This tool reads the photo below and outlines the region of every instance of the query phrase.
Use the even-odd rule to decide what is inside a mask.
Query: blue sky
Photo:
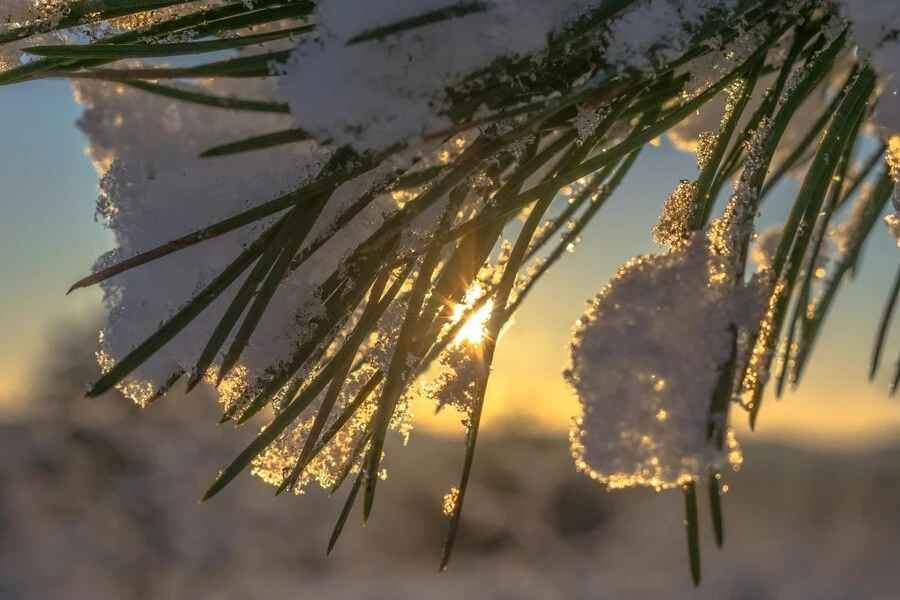
[[[49,328],[66,319],[83,317],[86,311],[99,308],[100,296],[96,291],[65,297],[66,284],[89,270],[94,258],[111,243],[109,235],[93,220],[93,206],[97,193],[97,178],[91,163],[84,153],[85,140],[75,126],[80,110],[73,99],[68,83],[61,81],[44,81],[0,88],[0,179],[4,182],[0,197],[0,252],[0,278],[4,283],[0,307],[0,399],[19,396],[29,367]]]
[[[88,272],[97,255],[111,247],[112,238],[93,217],[97,188],[97,174],[84,152],[86,141],[74,125],[80,111],[66,82],[47,81],[0,88],[0,178],[2,182],[0,233],[0,274],[4,283],[0,306],[0,414],[13,418],[27,396],[31,368],[40,352],[53,351],[44,346],[48,331],[74,319],[84,319],[101,309],[101,296],[95,288],[64,296],[69,284]],[[560,375],[566,363],[566,348],[572,323],[582,313],[585,301],[600,290],[619,265],[635,254],[657,251],[648,234],[663,200],[680,179],[695,176],[695,159],[664,144],[658,148],[648,147],[624,185],[585,234],[583,244],[548,275],[516,317],[516,323],[502,340],[487,405],[487,421],[498,424],[511,415],[524,415],[539,426],[556,430],[565,428],[576,406]],[[759,435],[806,444],[854,447],[886,442],[900,436],[900,402],[885,398],[887,368],[874,386],[865,378],[874,330],[897,263],[898,250],[882,227],[867,248],[862,272],[853,284],[843,290],[803,388],[780,402],[768,401],[763,410]],[[762,228],[785,215],[797,184],[788,181],[768,203],[760,224]],[[900,345],[900,335],[892,336],[885,362],[890,368]]]

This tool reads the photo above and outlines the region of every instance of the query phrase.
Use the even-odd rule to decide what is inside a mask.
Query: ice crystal
[[[900,214],[900,135],[892,135],[888,140],[885,154],[885,158],[888,166],[889,172],[895,184],[892,198],[895,214],[892,220],[888,224],[892,232],[898,239],[898,245],[900,245],[900,236],[897,236],[896,224],[896,220]]]
[[[249,371],[245,364],[238,364],[218,383],[218,370],[214,367],[210,367],[204,376],[204,380],[210,385],[215,386],[219,402],[224,412],[233,411],[236,416],[240,416],[247,402],[246,393],[249,382]]]
[[[134,403],[143,408],[148,406],[155,395],[157,388],[151,382],[133,379],[129,379],[117,384],[116,389],[126,397],[131,399]],[[105,333],[101,330],[98,337],[98,349],[95,353],[96,359],[102,373],[107,373],[115,366],[116,360],[109,354],[105,348]]]
[[[320,450],[310,461],[291,489],[295,494],[302,494],[313,482],[326,489],[333,486],[342,473],[358,469],[364,448],[363,443],[373,417],[377,409],[378,387],[326,444],[319,440]],[[314,423],[315,415],[303,420],[283,433],[253,461],[253,474],[271,485],[280,486],[301,457]],[[343,386],[325,431],[330,429],[339,414],[351,403],[377,370],[371,365],[364,365],[352,372]],[[405,437],[409,434],[408,422],[411,417],[407,403],[401,401],[390,427]]]
[[[476,400],[476,393],[479,377],[483,375],[482,360],[477,348],[467,344],[453,345],[442,353],[437,368],[437,374],[426,386],[426,395],[432,399],[437,407],[452,406],[468,418],[471,414]]]
[[[775,335],[774,322],[776,307],[781,300],[786,290],[786,285],[782,279],[772,286],[762,285],[758,288],[766,294],[765,310],[759,322],[758,336],[754,348],[748,348],[750,354],[747,360],[747,366],[744,379],[741,384],[741,392],[754,392],[767,383],[770,376],[771,356],[774,351],[773,336]]]
[[[637,257],[622,267],[604,290],[591,302],[585,315],[577,322],[571,349],[571,366],[564,374],[577,394],[583,411],[571,434],[572,451],[578,469],[610,488],[647,486],[659,489],[671,488],[706,474],[708,469],[739,463],[737,446],[728,452],[718,450],[707,436],[711,421],[710,406],[721,368],[729,361],[735,328],[751,310],[743,290],[710,282],[709,257],[702,237],[696,236],[692,243],[666,254]]]
[[[891,135],[887,142],[885,157],[890,173],[895,182],[900,183],[900,135]]]
[[[443,496],[442,503],[442,511],[445,516],[451,516],[455,511],[459,501],[460,489],[453,487]]]
[[[771,122],[767,119],[763,119],[748,141],[743,171],[734,186],[734,190],[722,216],[711,223],[708,235],[713,252],[725,259],[720,276],[727,277],[730,271],[739,271],[743,256],[744,244],[750,240],[754,227],[759,190],[753,187],[752,182],[757,175],[768,167],[769,161],[763,156],[765,145],[771,130]]]
[[[894,212],[884,217],[884,221],[891,233],[897,240],[898,247],[900,247],[900,210],[895,210]]]
[[[652,233],[654,239],[658,244],[672,248],[676,248],[682,245],[691,237],[691,224],[694,208],[695,184],[688,180],[681,180],[675,189],[669,196],[665,203],[659,220],[653,228]]]
[[[573,123],[578,133],[578,138],[582,143],[594,133],[602,119],[602,114],[597,108],[589,105],[582,104],[578,106],[578,112]]]
[[[706,131],[700,133],[697,139],[695,151],[698,168],[703,169],[707,164],[711,156],[716,143],[719,138],[719,134],[714,131]]]

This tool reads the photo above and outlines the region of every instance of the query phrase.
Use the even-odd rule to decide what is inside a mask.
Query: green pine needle
[[[323,185],[311,184],[233,216],[207,227],[203,228],[100,270],[75,282],[69,289],[67,294],[75,290],[95,285],[110,278],[196,244],[215,238],[288,209],[302,199],[312,200],[323,193]]]
[[[784,289],[777,298],[771,321],[771,333],[766,340],[765,369],[769,368],[774,354],[773,349],[779,338],[787,307],[806,254],[815,221],[818,217],[834,172],[847,146],[855,143],[855,133],[859,131],[858,124],[866,110],[869,97],[874,89],[875,74],[867,67],[849,85],[848,91],[833,116],[832,125],[825,134],[805,178],[791,212],[784,226],[781,240],[772,263],[772,270],[777,280],[784,283]],[[755,427],[763,397],[764,386],[758,385],[754,391],[750,413],[750,428]]]
[[[165,67],[143,67],[116,69],[93,69],[85,71],[71,70],[63,68],[48,72],[46,76],[67,77],[93,77],[107,80],[126,81],[135,79],[142,80],[221,78],[260,78],[273,76],[273,65],[286,62],[291,54],[290,50],[283,50],[212,62],[190,67],[173,68]]]
[[[698,505],[695,482],[691,481],[683,486],[683,490],[685,502],[685,523],[689,560],[692,581],[695,587],[699,586],[701,579],[701,563],[699,535]]]
[[[721,473],[715,472],[710,474],[708,481],[708,487],[711,515],[716,543],[718,548],[722,548],[724,544],[724,523],[722,506]]]
[[[454,18],[459,18],[472,14],[486,11],[490,8],[488,3],[479,1],[465,1],[443,8],[434,10],[383,26],[367,30],[349,39],[346,44],[348,46],[375,40],[380,40],[388,36],[435,24]]]
[[[330,537],[326,553],[326,555],[330,555],[334,548],[343,530],[345,524],[351,512],[361,486],[364,475],[364,471],[361,470],[358,475],[353,485],[336,523],[333,531]]]
[[[308,133],[301,129],[288,129],[267,134],[256,136],[236,142],[229,143],[211,148],[203,152],[200,156],[206,158],[228,156],[241,153],[271,148],[304,141],[311,139]]]
[[[53,58],[76,59],[100,59],[112,61],[139,58],[165,57],[200,54],[240,48],[303,34],[314,31],[315,26],[302,26],[282,30],[230,38],[203,41],[176,43],[106,44],[32,46],[22,50],[33,55]]]
[[[886,168],[880,176],[873,190],[866,199],[857,227],[851,232],[846,252],[835,266],[835,270],[816,303],[813,315],[804,322],[803,333],[796,358],[795,381],[799,383],[810,358],[823,324],[831,309],[844,278],[856,262],[880,215],[891,198],[895,184]]]
[[[0,44],[6,43],[26,38],[41,33],[51,32],[104,20],[131,15],[136,13],[185,4],[196,0],[80,0],[66,5],[66,14],[58,19],[37,20],[6,31],[0,32]]]
[[[202,379],[239,319],[246,309],[257,290],[263,279],[270,271],[279,253],[279,246],[274,242],[269,244],[245,280],[212,334],[193,370],[187,384],[187,392],[191,391]],[[284,229],[283,223],[279,231]]]
[[[167,86],[139,80],[123,81],[126,86],[156,95],[210,107],[232,110],[247,111],[280,114],[290,114],[290,107],[284,103],[225,96],[219,96],[172,86]]]
[[[891,321],[895,310],[900,292],[900,270],[897,271],[891,291],[888,296],[879,325],[873,350],[870,366],[869,379],[873,380],[878,370],[882,353]]]
[[[233,283],[256,259],[263,251],[266,242],[272,230],[270,229],[249,246],[221,273],[186,305],[134,350],[119,361],[90,388],[86,395],[90,397],[96,397],[108,391],[120,383],[130,374],[170,341],[186,327]]]

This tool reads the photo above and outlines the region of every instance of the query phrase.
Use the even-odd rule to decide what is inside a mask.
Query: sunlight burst
[[[493,300],[489,300],[471,315],[457,333],[454,339],[454,344],[459,345],[466,343],[473,345],[478,345],[483,341],[486,334],[486,326],[491,314],[494,304]],[[461,304],[454,307],[454,318],[458,321],[467,312],[468,308],[465,304]]]
[[[485,338],[488,321],[494,306],[494,299],[490,299],[472,313],[473,308],[485,292],[483,287],[476,281],[466,292],[464,301],[453,306],[453,311],[450,323],[455,324],[466,318],[465,322],[459,329],[454,338],[454,344],[458,346],[467,343],[471,345],[480,345]]]

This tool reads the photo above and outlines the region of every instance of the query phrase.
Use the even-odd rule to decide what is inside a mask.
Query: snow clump
[[[700,234],[684,247],[665,254],[636,257],[623,266],[609,284],[590,302],[588,310],[577,323],[571,350],[571,366],[564,374],[577,394],[583,411],[571,433],[572,452],[578,469],[612,489],[639,486],[667,489],[695,480],[727,464],[738,466],[743,459],[731,433],[722,449],[718,447],[710,428],[725,428],[725,414],[711,415],[711,405],[721,369],[733,358],[737,325],[741,323],[751,297],[744,288],[710,283],[709,254]]]
[[[285,68],[280,87],[290,103],[295,122],[320,140],[340,145],[349,144],[360,150],[383,149],[451,126],[447,113],[447,90],[460,83],[462,78],[487,67],[499,59],[536,56],[546,48],[548,36],[559,34],[571,23],[603,4],[597,0],[568,0],[550,3],[543,0],[496,0],[478,3],[453,3],[448,0],[388,0],[380,3],[376,14],[361,0],[329,0],[319,3],[316,14],[319,38],[300,43]],[[641,69],[681,54],[688,46],[693,33],[711,16],[734,7],[735,0],[640,0],[614,16],[603,41],[609,73],[631,68]],[[355,39],[382,26],[447,9],[456,9],[456,16],[423,26],[359,41]]]

